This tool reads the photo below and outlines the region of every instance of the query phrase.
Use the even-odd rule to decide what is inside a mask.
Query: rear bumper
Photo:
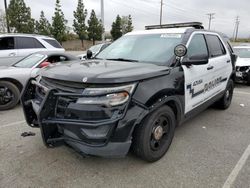
[[[53,147],[67,144],[79,152],[85,155],[93,155],[105,157],[118,157],[125,156],[129,150],[131,144],[132,132],[137,121],[142,117],[145,110],[129,101],[128,104],[123,105],[114,109],[104,109],[100,107],[82,105],[75,102],[69,102],[63,109],[63,113],[59,104],[62,97],[79,97],[81,96],[70,93],[62,93],[54,89],[48,89],[31,79],[27,84],[22,94],[21,101],[27,123],[32,127],[40,127],[42,138],[46,147]],[[39,88],[44,90],[45,95],[41,98],[39,98],[37,90]],[[95,119],[95,113],[97,117]]]

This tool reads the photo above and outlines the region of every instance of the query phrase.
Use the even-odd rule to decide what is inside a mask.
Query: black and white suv
[[[39,51],[61,52],[65,51],[58,41],[53,38],[45,36],[40,35],[24,34],[18,34],[14,33],[16,34],[0,34],[0,66],[6,65],[10,65],[20,60],[26,56]]]
[[[229,42],[223,35],[202,29],[201,23],[186,23],[172,25],[152,26],[146,27],[147,31],[140,31],[129,33],[113,43],[101,52],[92,60],[47,68],[35,79],[31,79],[24,90],[21,99],[27,123],[32,127],[40,127],[45,146],[54,147],[65,143],[81,153],[88,155],[94,155],[107,157],[112,156],[125,156],[131,147],[137,156],[151,162],[158,160],[166,153],[174,136],[175,128],[189,118],[213,104],[222,109],[227,109],[231,103],[234,87],[234,65],[236,57],[232,52]]]

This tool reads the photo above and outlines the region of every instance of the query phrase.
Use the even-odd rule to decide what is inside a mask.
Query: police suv
[[[223,34],[204,30],[201,23],[197,22],[155,26],[147,26],[145,31],[138,31],[129,33],[117,40],[92,59],[82,62],[75,62],[45,68],[36,79],[31,79],[24,90],[21,99],[27,123],[32,127],[40,128],[43,140],[47,147],[53,147],[66,144],[84,155],[91,155],[107,157],[116,157],[125,156],[131,147],[136,155],[149,162],[157,161],[166,153],[171,144],[176,127],[186,120],[214,104],[221,109],[226,109],[230,106],[233,95],[235,74],[234,67],[236,59],[228,40]]]

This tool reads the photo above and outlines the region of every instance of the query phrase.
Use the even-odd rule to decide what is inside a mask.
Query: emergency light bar
[[[196,29],[204,29],[204,27],[201,22],[188,22],[184,23],[177,23],[169,24],[157,25],[145,26],[146,31],[147,30],[156,29],[171,28],[175,28],[188,27],[192,27]]]

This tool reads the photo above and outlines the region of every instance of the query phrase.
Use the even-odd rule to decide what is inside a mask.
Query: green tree
[[[0,33],[5,33],[7,30],[7,26],[6,19],[4,11],[0,9]]]
[[[12,27],[14,32],[25,33],[32,33],[34,32],[35,24],[35,20],[31,18],[31,11],[29,7],[27,7],[24,1],[25,0],[10,0],[10,2],[8,8],[8,12],[9,26]]]
[[[93,41],[93,45],[94,45],[96,40],[100,40],[102,39],[102,35],[104,31],[103,24],[102,26],[101,20],[97,20],[99,19],[97,18],[94,10],[92,10],[90,17],[88,21],[88,35],[89,39]]]
[[[50,36],[51,34],[51,27],[52,27],[48,20],[46,18],[43,11],[41,11],[40,17],[39,21],[36,21],[36,29],[35,29],[37,34],[45,35]]]
[[[133,31],[132,19],[131,15],[127,16],[122,16],[121,21],[122,34],[125,34],[129,32]]]
[[[115,21],[115,22],[112,23],[111,35],[112,35],[113,40],[115,40],[121,37],[122,35],[122,31],[121,18],[118,14]]]
[[[66,32],[66,27],[67,21],[64,17],[64,15],[61,9],[60,0],[56,0],[56,4],[54,16],[52,18],[52,34],[56,40],[57,39],[60,43],[65,40]]]
[[[81,41],[82,45],[82,47],[84,47],[83,40],[87,38],[87,27],[85,23],[86,18],[87,14],[87,10],[85,9],[84,11],[84,7],[83,0],[78,0],[78,3],[76,11],[74,11],[74,15],[73,26],[74,31],[78,36]]]

